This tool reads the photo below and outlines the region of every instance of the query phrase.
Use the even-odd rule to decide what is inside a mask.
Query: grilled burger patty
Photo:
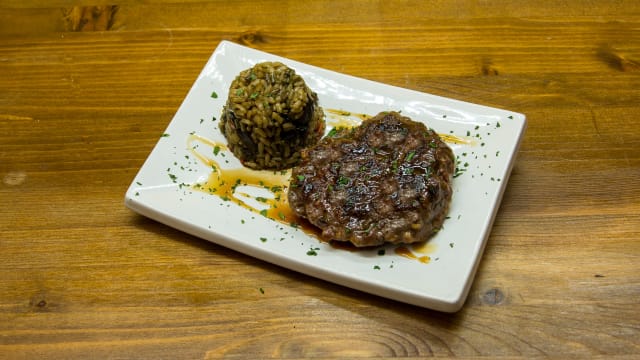
[[[315,146],[303,150],[301,162],[293,169],[288,195],[289,204],[294,212],[322,230],[322,237],[327,240],[348,241],[359,247],[380,245],[386,242],[395,243],[410,243],[424,241],[440,229],[446,216],[452,194],[451,182],[455,166],[455,159],[452,151],[433,130],[396,112],[383,112],[354,128],[333,130]]]

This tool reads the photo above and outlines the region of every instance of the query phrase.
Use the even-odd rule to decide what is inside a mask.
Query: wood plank
[[[145,2],[8,0],[0,4],[0,198],[0,358],[346,358],[441,357],[522,359],[531,357],[632,359],[640,355],[640,242],[640,16],[636,1],[464,1],[315,1],[302,5],[297,1],[171,1]],[[123,206],[124,192],[164,130],[216,45],[224,39],[322,67],[398,86],[527,114],[528,127],[466,305],[457,314],[444,314],[377,297],[302,275],[196,238],[135,214]],[[456,250],[452,248],[436,250],[444,257]],[[476,159],[465,157],[472,168]]]

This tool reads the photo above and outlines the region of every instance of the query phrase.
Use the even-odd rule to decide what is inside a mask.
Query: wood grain
[[[313,1],[302,6],[296,1],[228,2],[173,1],[83,2],[27,0],[0,3],[0,210],[0,358],[389,358],[450,357],[527,358],[535,357],[632,358],[640,356],[640,8],[635,1],[391,1]],[[529,126],[469,298],[460,313],[444,314],[394,302],[311,278],[194,238],[130,212],[123,205],[124,192],[175,112],[215,46],[224,39],[340,72],[412,89],[525,113]]]

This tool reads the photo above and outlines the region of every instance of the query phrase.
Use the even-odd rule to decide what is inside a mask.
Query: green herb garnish
[[[338,131],[337,128],[333,127],[335,128],[333,128],[328,132],[326,136],[328,137],[332,137],[336,135]]]
[[[397,160],[393,160],[391,164],[392,168],[392,172],[397,173],[398,169],[398,165]]]
[[[348,184],[350,180],[350,178],[346,177],[341,175],[338,180],[337,183],[339,185],[343,185],[343,186]]]
[[[406,162],[411,161],[414,157],[416,153],[414,152],[416,151],[412,151],[408,153],[405,159]]]

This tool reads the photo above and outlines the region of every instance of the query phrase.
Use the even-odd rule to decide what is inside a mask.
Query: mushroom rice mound
[[[222,134],[227,138],[229,148],[244,166],[255,169],[281,170],[293,167],[299,162],[301,150],[318,142],[325,132],[325,123],[323,110],[318,104],[318,97],[305,83],[302,77],[292,69],[279,62],[262,62],[239,73],[230,86],[228,98],[221,115],[220,127]]]

